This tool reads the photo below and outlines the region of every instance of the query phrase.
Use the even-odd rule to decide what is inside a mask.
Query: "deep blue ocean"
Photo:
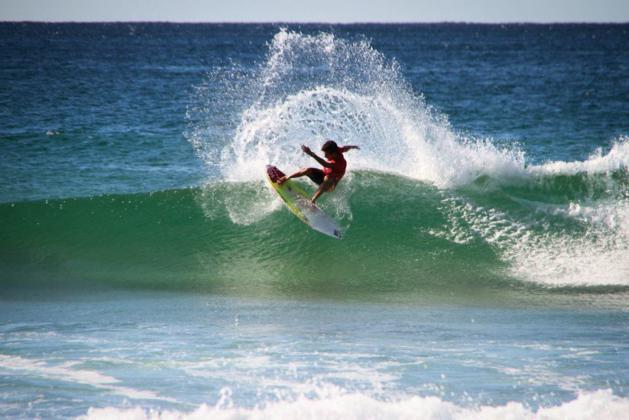
[[[356,24],[352,25],[108,23],[80,24],[0,23],[0,418],[214,418],[629,419],[629,25]],[[264,181],[266,163],[288,172],[318,164],[300,151],[301,143],[317,151],[326,139],[361,147],[346,154],[348,172],[333,193],[324,194],[318,202],[344,229],[341,241],[311,231],[284,207]],[[299,181],[310,192],[316,187],[305,178]]]

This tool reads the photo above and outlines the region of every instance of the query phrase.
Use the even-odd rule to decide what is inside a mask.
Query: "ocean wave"
[[[26,278],[55,278],[63,283],[97,281],[116,286],[224,290],[274,290],[283,291],[342,290],[365,293],[448,290],[464,288],[512,288],[527,284],[554,288],[625,287],[629,286],[629,267],[626,258],[629,242],[626,226],[629,216],[629,201],[622,197],[623,185],[616,192],[573,189],[583,181],[579,174],[559,183],[551,174],[548,182],[488,189],[477,187],[446,191],[413,179],[372,171],[352,171],[334,192],[321,200],[323,209],[338,220],[345,232],[344,240],[332,243],[294,218],[262,180],[251,182],[216,182],[197,188],[137,194],[0,204],[0,216],[5,222],[0,229],[1,262],[5,283],[18,284]],[[570,185],[570,198],[566,199],[564,185]],[[610,183],[622,175],[607,174]],[[326,271],[318,269],[325,260]],[[314,190],[305,181],[304,188]]]

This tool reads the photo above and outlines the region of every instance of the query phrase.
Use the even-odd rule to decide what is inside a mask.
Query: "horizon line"
[[[283,20],[271,21],[206,21],[162,20],[27,20],[0,20],[0,23],[46,23],[69,24],[83,24],[124,23],[128,24],[153,23],[192,24],[267,24],[271,25],[284,24],[338,25],[358,25],[363,24],[386,25],[397,24],[402,25],[427,24],[459,24],[496,25],[523,25],[527,24],[536,25],[573,25],[577,24],[602,25],[624,25],[629,24],[629,20],[625,21],[464,21],[454,20],[432,21],[354,21],[350,22],[342,21],[335,22],[319,21],[287,21]]]

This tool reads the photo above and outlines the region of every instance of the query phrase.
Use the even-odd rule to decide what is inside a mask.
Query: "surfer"
[[[340,179],[344,176],[347,164],[342,154],[352,149],[361,149],[357,146],[353,145],[348,145],[340,147],[333,140],[327,140],[320,149],[324,152],[325,160],[320,157],[315,153],[306,145],[301,146],[303,152],[315,159],[318,163],[322,165],[323,169],[308,167],[310,168],[303,168],[289,176],[284,176],[276,182],[280,185],[289,179],[306,176],[319,186],[311,200],[313,205],[323,192],[330,192],[334,190]]]

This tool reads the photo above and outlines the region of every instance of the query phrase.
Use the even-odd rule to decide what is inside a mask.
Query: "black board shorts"
[[[307,176],[315,183],[320,186],[324,181],[325,175],[321,169],[316,168],[312,168],[310,172]]]

